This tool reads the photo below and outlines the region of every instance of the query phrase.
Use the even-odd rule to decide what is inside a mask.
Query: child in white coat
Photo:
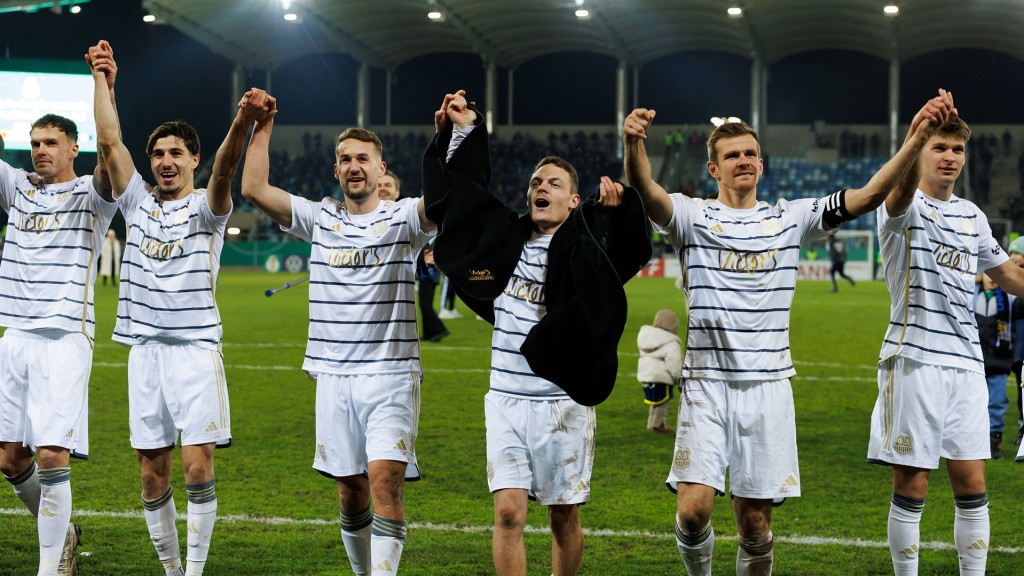
[[[682,364],[681,341],[678,335],[679,320],[676,314],[670,310],[664,309],[657,312],[653,325],[643,325],[638,333],[637,342],[640,355],[637,376],[643,387],[646,402],[650,407],[647,430],[659,434],[674,434],[674,429],[666,425],[668,406],[681,373]]]

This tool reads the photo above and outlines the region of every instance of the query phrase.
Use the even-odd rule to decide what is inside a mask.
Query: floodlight
[[[73,14],[77,14],[81,12],[81,6],[75,5],[70,8],[70,12]]]
[[[152,23],[156,21],[156,19],[155,15],[151,14],[145,14],[147,15],[143,16],[143,21],[147,23]]]
[[[432,11],[427,13],[427,15],[429,19],[437,21],[441,19],[443,16],[442,12],[436,11]]]
[[[590,14],[588,10],[586,9],[578,9],[575,11],[575,15],[579,18],[587,18]]]
[[[884,14],[889,16],[893,16],[898,15],[899,11],[899,7],[893,4],[887,4],[883,9]]]
[[[732,6],[727,9],[727,14],[731,17],[738,17],[742,16],[743,12],[742,8],[738,6]]]
[[[283,17],[285,21],[294,22],[298,21],[298,15],[295,13],[290,12],[284,14]]]
[[[743,121],[740,118],[732,116],[728,117],[711,117],[710,121],[716,128],[726,123],[738,123]]]

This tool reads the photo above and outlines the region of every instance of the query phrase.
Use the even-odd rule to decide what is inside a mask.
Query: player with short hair
[[[95,110],[99,148],[106,158],[117,203],[125,216],[128,232],[123,261],[119,303],[113,340],[131,347],[128,364],[130,439],[140,464],[144,513],[150,536],[167,575],[199,576],[204,571],[216,517],[217,501],[214,472],[214,447],[230,444],[230,410],[221,349],[222,329],[214,295],[226,224],[232,209],[230,185],[244,149],[244,138],[258,111],[251,109],[239,110],[215,158],[207,189],[195,189],[194,172],[201,158],[198,133],[184,121],[164,122],[151,133],[146,148],[156,186],[151,188],[140,175],[121,137],[113,98],[101,98],[99,93],[115,67],[112,48],[103,39],[87,53],[96,86]],[[187,567],[182,570],[176,524],[176,512],[170,480],[173,448],[179,436],[188,503]]]
[[[391,170],[386,170],[385,174],[378,179],[377,186],[377,190],[378,194],[382,200],[398,201],[400,197],[400,192],[401,182],[397,175]]]
[[[397,571],[408,530],[404,506],[404,482],[420,478],[415,452],[420,402],[421,370],[419,356],[414,288],[416,256],[432,237],[435,226],[426,216],[422,198],[383,201],[377,192],[379,179],[385,174],[381,142],[373,132],[360,128],[348,128],[336,138],[334,171],[345,198],[340,202],[329,197],[317,202],[298,197],[269,184],[269,144],[277,102],[262,90],[254,90],[241,107],[269,108],[269,113],[258,118],[248,150],[242,180],[242,194],[289,233],[311,243],[309,336],[303,368],[316,382],[316,441],[313,468],[337,482],[342,538],[351,567],[357,575]]]
[[[893,486],[888,523],[888,538],[894,571],[898,575],[918,574],[920,525],[930,473],[945,458],[954,497],[955,511],[954,534],[961,574],[984,574],[989,546],[989,517],[984,460],[990,457],[988,399],[983,358],[972,302],[976,274],[986,273],[1007,292],[1024,297],[1024,271],[1012,262],[993,237],[986,215],[974,204],[953,194],[955,183],[965,163],[966,144],[972,134],[967,124],[955,114],[932,133],[902,183],[878,210],[878,231],[885,275],[892,302],[889,325],[881,347],[878,377],[879,395],[872,414],[868,461],[892,466]]]
[[[10,215],[0,267],[0,324],[7,329],[0,340],[0,470],[37,523],[39,546],[39,575],[77,574],[76,548],[80,530],[70,522],[72,506],[70,457],[86,458],[89,452],[87,403],[95,327],[93,300],[98,254],[104,234],[116,210],[101,155],[94,176],[76,177],[73,163],[79,152],[77,126],[70,119],[49,113],[31,124],[31,154],[35,176],[0,161],[0,207]],[[109,99],[105,83],[103,97]]]
[[[528,186],[529,215],[516,215],[486,190],[490,168],[487,150],[487,136],[482,117],[467,103],[464,90],[446,95],[434,118],[437,133],[424,158],[424,192],[430,203],[430,215],[443,223],[435,248],[438,265],[455,280],[472,275],[491,282],[502,292],[484,298],[470,297],[463,300],[494,325],[489,390],[484,397],[488,486],[493,495],[495,522],[492,545],[495,569],[500,576],[526,575],[526,550],[523,536],[530,497],[546,507],[552,535],[552,570],[560,576],[576,575],[582,560],[584,541],[580,520],[580,505],[589,501],[595,447],[596,409],[576,402],[567,390],[544,376],[536,355],[528,356],[531,339],[538,349],[537,332],[553,318],[560,318],[568,331],[578,330],[583,322],[563,315],[565,304],[550,294],[583,291],[564,279],[580,272],[591,256],[585,246],[602,246],[609,266],[616,265],[624,276],[599,276],[584,289],[604,295],[607,285],[621,294],[623,278],[631,278],[650,258],[649,233],[636,192],[630,191],[635,216],[632,222],[618,215],[624,194],[623,186],[602,176],[599,202],[580,208],[579,181],[575,168],[561,157],[547,156],[536,164]],[[633,253],[633,269],[619,246],[629,237],[640,237],[640,254]],[[595,221],[585,232],[573,218],[603,212],[613,223]],[[581,297],[573,304],[590,312],[596,331],[606,320]],[[555,355],[548,347],[546,362],[573,363],[561,351]],[[609,309],[624,308],[625,297],[602,300],[601,305]],[[494,266],[477,266],[472,257],[476,252],[489,260],[498,253]],[[605,354],[604,350],[590,349],[593,355]],[[570,251],[575,262],[567,262]]]
[[[679,255],[685,284],[688,324],[674,456],[667,484],[677,494],[676,543],[689,575],[710,575],[714,535],[710,520],[716,493],[724,494],[727,468],[739,535],[737,574],[771,574],[773,562],[772,500],[800,496],[793,397],[789,379],[795,372],[789,346],[789,315],[796,282],[800,246],[828,236],[841,224],[877,208],[910,167],[927,136],[930,122],[918,121],[901,150],[874,175],[864,188],[843,190],[826,197],[779,201],[774,205],[757,199],[757,182],[764,169],[756,132],[743,122],[722,123],[708,139],[708,172],[718,183],[718,199],[701,200],[668,193],[653,180],[644,144],[656,111],[637,108],[624,122],[625,166],[628,181],[639,189],[653,225],[668,237]],[[936,97],[919,112],[918,119],[943,120],[951,113],[951,103]]]

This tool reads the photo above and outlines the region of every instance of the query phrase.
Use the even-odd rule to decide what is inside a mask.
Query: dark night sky
[[[0,32],[6,57],[76,60],[101,37],[113,43],[120,70],[117,93],[125,139],[133,153],[139,155],[150,130],[163,121],[181,117],[198,128],[207,154],[216,148],[230,121],[230,104],[240,96],[231,94],[231,63],[172,28],[143,24],[140,0],[92,0],[79,15],[55,15],[49,12],[0,14]],[[842,51],[818,51],[799,54],[773,64],[769,71],[767,122],[805,125],[819,119],[831,123],[886,124],[888,63],[867,55]],[[953,90],[960,111],[971,123],[1024,123],[1024,109],[1018,104],[1024,89],[1024,62],[999,53],[980,50],[945,49],[902,63],[900,117],[905,122],[939,86]],[[711,115],[749,115],[750,98],[750,61],[728,53],[691,52],[665,56],[640,68],[640,104],[658,109],[660,123],[702,123]],[[605,55],[560,52],[520,65],[515,77],[516,124],[614,123],[615,61]],[[280,123],[349,124],[355,122],[355,77],[357,63],[344,54],[323,53],[296,59],[274,72],[273,89],[281,104]],[[397,67],[391,121],[396,124],[428,124],[443,92],[461,87],[483,99],[484,69],[478,56],[467,54],[435,54],[418,58]],[[371,74],[371,124],[384,124],[384,73],[376,70]],[[499,122],[505,122],[507,80],[503,69],[499,71]]]

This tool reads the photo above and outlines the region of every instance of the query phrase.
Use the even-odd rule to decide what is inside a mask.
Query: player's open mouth
[[[545,208],[549,206],[550,204],[548,200],[542,198],[535,200],[534,205],[539,208]]]
[[[171,172],[161,172],[160,175],[161,179],[165,181],[169,181],[173,180],[176,176],[178,174]]]

